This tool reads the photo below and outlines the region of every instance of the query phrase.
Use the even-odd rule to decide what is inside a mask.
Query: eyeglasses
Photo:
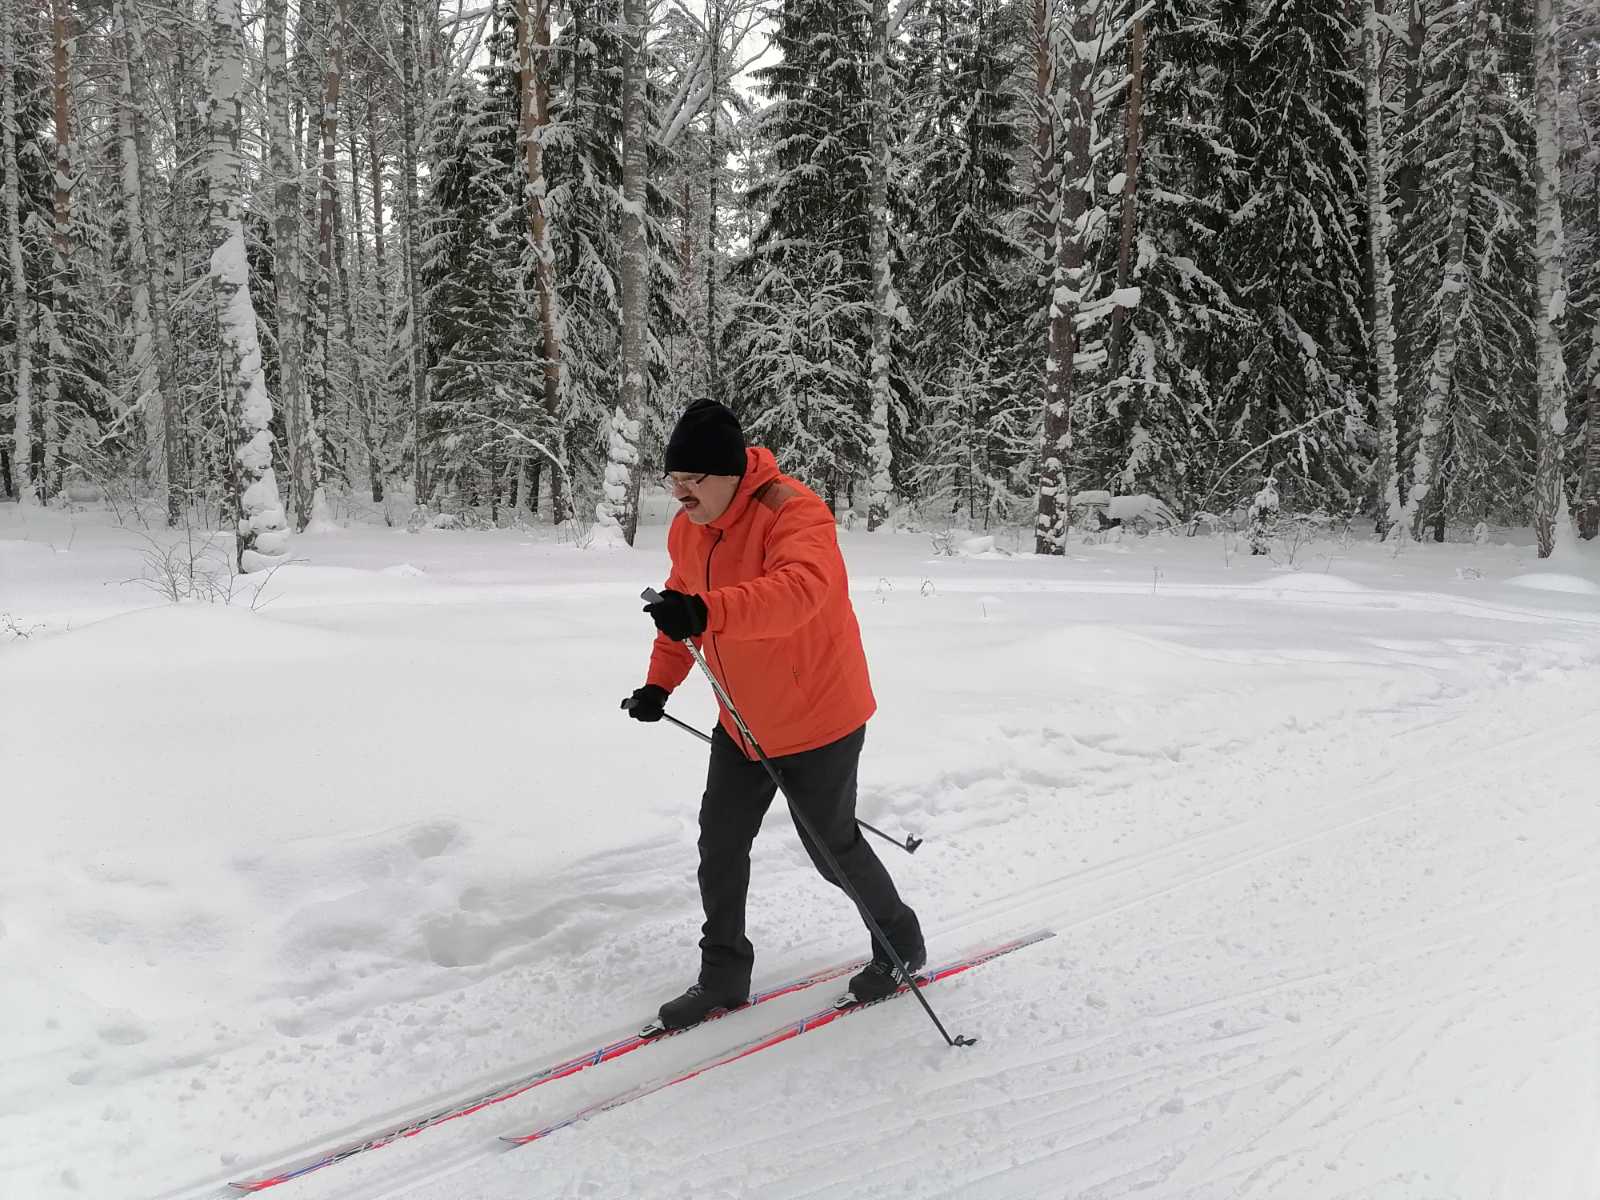
[[[708,472],[693,476],[676,476],[670,473],[666,473],[661,476],[661,483],[667,490],[672,491],[696,487],[703,483],[710,473]]]

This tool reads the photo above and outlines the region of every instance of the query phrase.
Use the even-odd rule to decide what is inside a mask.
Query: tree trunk
[[[1430,362],[1423,402],[1421,426],[1402,518],[1418,540],[1422,540],[1430,491],[1436,484],[1442,452],[1441,437],[1445,407],[1453,386],[1461,319],[1472,278],[1466,262],[1469,209],[1479,160],[1478,112],[1483,82],[1483,60],[1489,34],[1489,16],[1487,0],[1476,0],[1476,9],[1466,57],[1460,136],[1467,144],[1450,184],[1451,204],[1443,273],[1440,327]],[[1438,496],[1433,503],[1442,510],[1444,497]]]
[[[127,223],[136,341],[134,353],[141,399],[145,406],[151,478],[161,493],[168,526],[177,525],[181,506],[173,478],[177,447],[176,390],[172,375],[173,351],[165,276],[153,265],[165,258],[164,236],[159,218],[146,212],[145,197],[155,195],[153,166],[147,129],[148,99],[143,72],[145,56],[139,0],[113,0],[113,22],[120,46],[119,81],[121,94],[122,162],[121,180]]]
[[[32,423],[33,317],[22,238],[22,219],[16,134],[19,85],[15,65],[19,60],[18,5],[6,3],[0,6],[0,66],[3,113],[0,117],[0,135],[3,139],[4,199],[13,332],[12,351],[15,391],[13,442],[13,484],[20,505],[35,505],[40,498],[38,481],[33,470]]]
[[[1592,333],[1591,353],[1587,363],[1587,386],[1583,454],[1583,467],[1580,486],[1579,532],[1585,540],[1594,540],[1600,533],[1600,322],[1597,322]]]
[[[323,451],[320,426],[330,420],[334,406],[332,338],[335,276],[339,268],[335,248],[338,184],[336,160],[338,108],[348,16],[346,0],[335,0],[318,124],[320,138],[321,162],[318,201],[318,263],[314,385],[306,428],[306,465],[309,470],[308,489],[313,501],[324,482]],[[296,517],[302,530],[310,515],[309,511]]]
[[[197,293],[208,269],[206,248],[210,235],[205,226],[205,150],[207,133],[199,113],[204,103],[203,53],[195,54],[194,39],[206,36],[195,18],[193,0],[183,0],[171,31],[173,52],[174,138],[178,161],[169,178],[173,246],[166,257],[167,293],[175,298]],[[220,473],[206,468],[204,443],[191,435],[188,411],[203,406],[187,404],[183,379],[214,375],[214,350],[186,336],[211,314],[200,311],[203,306],[180,307],[175,299],[172,311],[174,342],[171,370],[175,383],[176,445],[169,445],[170,472],[175,470],[190,492],[200,499],[208,494],[208,482]],[[196,394],[204,396],[209,409],[210,393],[196,387]],[[141,21],[136,19],[133,28],[142,29]]]
[[[636,533],[640,434],[646,387],[648,255],[644,228],[647,162],[645,96],[646,0],[623,0],[622,147],[621,345],[621,400],[612,417],[602,498],[597,506],[598,524],[614,528],[631,547]]]
[[[1034,217],[1035,244],[1041,248],[1041,261],[1047,268],[1052,259],[1056,221],[1055,206],[1060,174],[1056,153],[1057,127],[1055,101],[1056,48],[1053,28],[1057,20],[1054,0],[1032,0],[1032,34],[1035,59],[1035,84],[1034,105],[1035,139],[1033,154],[1035,196]]]
[[[708,394],[715,399],[720,399],[720,378],[716,307],[716,292],[718,261],[716,239],[717,225],[718,187],[724,159],[718,138],[721,89],[721,8],[722,0],[711,0],[711,64],[712,84],[708,100],[709,114],[708,155],[708,193],[706,227],[706,347]]]
[[[873,273],[873,294],[869,468],[868,531],[876,531],[887,519],[892,489],[892,456],[889,425],[891,398],[890,368],[891,324],[896,304],[890,256],[887,181],[889,166],[888,27],[887,0],[871,0],[870,167],[871,256]]]
[[[399,0],[402,13],[402,89],[401,104],[402,130],[402,182],[403,260],[408,321],[407,346],[411,416],[415,504],[426,505],[432,483],[425,459],[423,440],[423,415],[426,403],[427,380],[425,370],[426,332],[418,237],[416,92],[419,85],[418,41],[415,17],[415,0]]]
[[[1087,217],[1093,188],[1093,75],[1099,15],[1099,0],[1082,0],[1073,11],[1069,36],[1048,21],[1041,31],[1053,61],[1050,72],[1054,84],[1050,107],[1052,115],[1059,113],[1065,145],[1056,147],[1055,219],[1053,223],[1053,266],[1048,304],[1048,348],[1044,371],[1043,440],[1036,524],[1036,553],[1064,555],[1070,518],[1067,465],[1071,444],[1070,412],[1076,339],[1075,319],[1082,296],[1089,230]]]
[[[1133,250],[1137,221],[1137,200],[1136,187],[1142,136],[1142,104],[1144,81],[1145,22],[1142,17],[1135,20],[1131,33],[1129,74],[1129,93],[1126,118],[1124,173],[1118,259],[1117,288],[1123,296],[1132,285]],[[1112,310],[1110,338],[1110,374],[1114,379],[1124,373],[1127,309],[1119,303]]]
[[[383,501],[383,473],[375,430],[381,421],[381,385],[373,382],[369,372],[362,370],[361,363],[369,342],[362,329],[362,299],[365,293],[364,222],[361,194],[360,143],[353,120],[348,131],[351,171],[350,182],[352,267],[344,289],[345,320],[360,408],[360,431],[366,458],[371,496],[375,504]]]
[[[1535,256],[1537,265],[1536,317],[1537,373],[1536,469],[1533,484],[1535,530],[1540,558],[1550,557],[1567,521],[1561,441],[1566,430],[1566,384],[1562,342],[1566,298],[1564,276],[1565,257],[1563,225],[1560,204],[1559,120],[1560,86],[1558,61],[1560,0],[1536,0],[1534,18],[1535,113],[1537,145],[1535,178],[1536,216]]]
[[[374,240],[374,266],[380,343],[384,348],[382,375],[375,385],[380,393],[387,394],[392,361],[389,352],[393,335],[389,302],[389,271],[385,235],[382,161],[377,129],[372,119],[374,112],[369,97],[367,134],[370,159]],[[393,470],[396,466],[383,449],[388,435],[387,422],[379,430],[380,453],[385,454],[383,471]],[[397,413],[405,411],[408,394],[407,390],[398,392],[394,397]]]
[[[550,122],[550,0],[518,0],[518,66],[520,89],[520,114],[519,137],[524,175],[524,192],[538,293],[542,342],[542,372],[544,408],[552,433],[559,431],[561,426],[562,351],[555,261],[548,223],[543,137]],[[551,471],[552,523],[559,524],[570,517],[561,482],[562,470]]]
[[[272,464],[271,401],[266,390],[251,294],[243,226],[240,136],[245,67],[241,30],[240,0],[210,0],[208,203],[212,249],[210,270],[219,342],[218,367],[220,397],[234,446],[229,468],[236,514],[239,570],[247,573],[275,565],[287,548],[285,521]]]
[[[305,484],[303,427],[309,403],[306,396],[300,215],[301,195],[298,143],[291,129],[292,90],[287,52],[287,0],[266,0],[264,26],[269,172],[274,181],[273,200],[274,281],[275,287],[280,394],[287,444],[285,448],[289,478],[289,500],[299,528],[309,519],[311,498]]]
[[[1396,421],[1398,403],[1393,312],[1393,285],[1389,251],[1390,229],[1384,157],[1387,149],[1384,136],[1382,83],[1379,48],[1379,18],[1375,0],[1364,0],[1364,18],[1366,153],[1370,284],[1372,291],[1372,342],[1374,385],[1379,444],[1376,472],[1381,509],[1379,532],[1384,535],[1395,529],[1402,539],[1406,532],[1398,484],[1398,451]]]
[[[54,494],[61,486],[61,419],[65,404],[64,385],[68,367],[68,353],[61,325],[69,309],[69,274],[72,262],[72,194],[75,183],[72,171],[71,101],[69,51],[71,41],[69,0],[51,0],[53,43],[52,66],[52,92],[55,134],[52,247],[51,298],[40,325],[46,349],[45,391],[42,397],[43,437],[43,477],[38,481],[46,498]]]

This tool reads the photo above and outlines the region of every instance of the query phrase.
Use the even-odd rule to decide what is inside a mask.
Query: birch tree
[[[18,501],[25,506],[37,504],[41,496],[33,468],[33,315],[23,243],[19,159],[16,133],[19,106],[18,49],[20,38],[16,26],[18,5],[0,2],[0,91],[3,95],[3,112],[0,116],[0,136],[3,140],[4,198],[12,328],[12,351],[15,394],[12,462]]]
[[[1464,54],[1464,69],[1461,74],[1460,123],[1454,134],[1454,145],[1448,173],[1449,212],[1442,275],[1438,285],[1441,311],[1437,334],[1428,363],[1420,412],[1420,428],[1410,470],[1411,482],[1402,513],[1402,522],[1420,540],[1430,492],[1436,484],[1445,406],[1454,383],[1463,314],[1476,281],[1467,265],[1469,224],[1480,151],[1479,106],[1486,73],[1485,54],[1489,36],[1489,0],[1474,0],[1473,15]]]
[[[382,159],[373,98],[369,94],[366,136],[372,197],[374,282],[378,312],[377,327],[383,340],[383,353],[380,360],[390,369],[389,342],[393,334],[390,305],[390,274],[386,238]],[[396,397],[395,414],[404,413],[409,406],[403,402],[409,398],[408,386],[403,395]],[[381,377],[374,385],[377,394],[387,394],[389,380]],[[375,482],[374,499],[381,499]],[[385,466],[393,466],[386,456]],[[409,370],[403,375],[409,379]]]
[[[209,0],[210,50],[207,111],[209,140],[207,152],[208,224],[211,236],[210,276],[220,352],[218,367],[219,396],[232,437],[229,467],[237,526],[237,553],[240,570],[248,573],[272,566],[288,549],[284,517],[272,461],[271,402],[266,389],[251,293],[243,227],[240,137],[245,69],[239,0]]]
[[[1378,449],[1375,476],[1380,507],[1379,527],[1381,534],[1393,530],[1403,539],[1406,533],[1398,481],[1398,448],[1396,424],[1398,389],[1396,373],[1392,275],[1389,248],[1390,230],[1385,158],[1388,151],[1384,133],[1384,108],[1379,41],[1381,32],[1376,0],[1364,0],[1363,29],[1365,90],[1366,173],[1370,285],[1372,293],[1372,327],[1370,335],[1378,433]]]
[[[360,137],[353,119],[347,129],[350,168],[350,244],[348,255],[342,251],[339,258],[350,265],[340,273],[346,338],[350,351],[358,407],[359,429],[368,472],[368,481],[372,502],[381,503],[384,497],[384,468],[380,431],[383,417],[382,388],[373,378],[370,349],[371,337],[370,323],[366,319],[365,223],[362,196],[363,175]],[[386,336],[381,325],[377,337]]]
[[[709,396],[720,401],[720,355],[717,299],[717,282],[720,271],[717,240],[718,224],[718,196],[725,155],[719,132],[724,83],[722,45],[723,37],[722,0],[711,0],[710,56],[711,87],[707,105],[709,114],[707,145],[708,168],[706,217],[705,270],[706,291],[705,308],[705,354]]]
[[[1043,427],[1035,533],[1036,554],[1064,555],[1070,516],[1068,461],[1072,446],[1071,412],[1079,309],[1087,288],[1088,247],[1093,233],[1095,87],[1101,0],[1079,0],[1065,29],[1054,17],[1052,0],[1034,0],[1039,119],[1050,123],[1050,134],[1040,131],[1036,159],[1041,199],[1050,205],[1050,283],[1047,298],[1047,349],[1044,368]]]
[[[1538,361],[1537,376],[1536,463],[1533,483],[1535,531],[1540,558],[1551,556],[1567,518],[1561,443],[1566,430],[1566,380],[1561,338],[1566,306],[1564,235],[1560,202],[1560,158],[1559,135],[1560,77],[1558,24],[1561,0],[1535,0],[1533,42],[1537,145],[1536,164],[1536,224],[1535,250],[1538,272],[1535,319]]]
[[[890,118],[888,108],[888,56],[889,50],[887,0],[871,0],[871,74],[869,100],[871,257],[873,276],[873,291],[869,442],[868,452],[869,490],[868,531],[875,531],[887,518],[892,488],[889,420],[891,401],[890,368],[890,332],[897,302],[894,292],[889,242],[888,181],[890,149]]]
[[[287,49],[287,0],[265,0],[263,38],[265,61],[269,176],[273,181],[274,285],[280,396],[284,417],[290,504],[302,529],[309,513],[310,497],[306,494],[301,460],[306,445],[303,427],[309,406],[306,394],[301,243],[301,192],[298,144],[291,132],[291,80]]]
[[[338,181],[336,159],[339,96],[341,87],[348,20],[348,0],[335,0],[317,124],[321,149],[318,197],[317,322],[311,402],[304,428],[303,467],[308,473],[305,488],[311,503],[302,511],[297,509],[297,526],[303,530],[318,502],[317,495],[323,484],[322,441],[319,426],[332,420],[333,397],[331,340],[334,321],[334,289],[338,260],[335,254],[335,229],[338,205]]]
[[[72,264],[72,228],[73,176],[70,77],[71,17],[68,0],[51,0],[52,56],[52,96],[55,132],[51,250],[50,301],[41,314],[40,332],[45,348],[45,386],[42,398],[43,438],[42,474],[37,483],[48,498],[60,483],[61,421],[69,354],[62,326],[69,310],[69,275]]]
[[[562,414],[562,328],[555,274],[556,264],[548,211],[548,190],[544,159],[544,139],[550,124],[550,0],[517,0],[517,60],[519,87],[519,141],[530,246],[537,292],[542,346],[541,375],[545,413],[552,433],[556,433]],[[553,523],[559,524],[570,516],[562,482],[563,465],[558,460],[549,476]]]
[[[402,18],[402,40],[400,55],[402,76],[401,113],[401,178],[403,282],[407,308],[406,363],[410,404],[414,498],[418,507],[427,504],[430,483],[423,438],[423,413],[426,402],[427,383],[425,366],[426,312],[422,294],[417,191],[417,97],[421,81],[415,0],[399,0]]]
[[[597,523],[633,545],[638,516],[641,419],[645,404],[647,335],[646,322],[648,271],[645,220],[647,153],[645,52],[648,17],[645,0],[623,0],[622,127],[621,394],[610,425],[602,495],[596,508]]]
[[[1584,540],[1594,540],[1600,533],[1600,322],[1596,322],[1591,337],[1591,350],[1586,363],[1586,397],[1583,451],[1579,491],[1580,502],[1579,531]]]
[[[118,119],[121,130],[121,183],[127,225],[135,328],[134,364],[144,411],[150,476],[161,494],[168,526],[176,526],[182,511],[178,476],[179,422],[169,304],[165,275],[156,265],[165,261],[165,239],[159,214],[145,199],[156,195],[148,122],[149,98],[144,76],[145,51],[140,0],[113,0],[113,22],[121,52],[118,65],[121,103]]]

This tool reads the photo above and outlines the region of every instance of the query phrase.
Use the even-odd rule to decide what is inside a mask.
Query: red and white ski
[[[354,1141],[350,1141],[278,1167],[251,1178],[232,1182],[228,1185],[241,1192],[254,1193],[306,1175],[369,1150],[373,1150],[451,1120],[464,1117],[513,1098],[543,1084],[613,1060],[648,1045],[688,1032],[689,1029],[650,1034],[637,1033],[459,1100]],[[856,959],[796,978],[754,994],[737,1012],[850,974],[864,966],[866,959]],[[718,1013],[707,1019],[715,1020],[726,1013]]]
[[[741,1059],[829,1024],[853,1013],[909,993],[909,985],[902,985],[895,993],[871,1003],[829,1007],[782,1026],[680,1073],[642,1084],[604,1100],[591,1104],[564,1118],[527,1133],[502,1137],[503,1141],[519,1146],[542,1139],[557,1131],[628,1103],[697,1077],[715,1068]],[[917,986],[924,987],[1004,955],[1055,936],[1053,931],[1041,930],[1027,936],[978,951],[940,966],[919,972],[915,980]]]

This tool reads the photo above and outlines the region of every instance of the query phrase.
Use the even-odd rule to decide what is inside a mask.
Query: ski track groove
[[[1348,1145],[1359,1131],[1384,1125],[1397,1114],[1415,1107],[1403,1095],[1390,1100],[1380,1115],[1351,1126],[1352,1110],[1391,1089],[1433,1053],[1445,1036],[1490,1001],[1513,995],[1510,985],[1493,996],[1463,977],[1434,990],[1437,1008],[1428,1010],[1431,1015],[1418,1015],[1417,1002],[1428,997],[1409,997],[1380,1010],[1363,1013],[1330,1039],[1322,1030],[1299,1039],[1302,1050],[1323,1041],[1333,1048],[1365,1029],[1370,1035],[1372,1022],[1381,1017],[1401,1017],[1378,1042],[1375,1057],[1371,1037],[1333,1065],[1324,1078],[1255,1138],[1245,1151],[1253,1151],[1269,1139],[1281,1145],[1286,1134],[1293,1135],[1293,1148],[1276,1153],[1267,1165],[1252,1165],[1247,1188],[1275,1163],[1284,1163],[1306,1148],[1322,1144],[1312,1133],[1337,1124],[1349,1132]],[[1084,1135],[1065,1148],[1055,1144],[1049,1152],[1030,1161],[1042,1162],[1061,1153],[1119,1138],[1149,1118],[1149,1107],[1159,1097],[1144,1094],[1146,1079],[1159,1079],[1170,1092],[1170,1068],[1181,1060],[1170,1055],[1146,1069],[1122,1074],[1118,1088],[1106,1091],[1107,1078],[1081,1080],[1059,1089],[1021,1097],[1011,1094],[985,1105],[957,1107],[954,1112],[977,1117],[1026,1103],[1031,1113],[1025,1124],[1045,1123],[1050,1129],[1023,1140],[1024,1146],[1053,1139],[1059,1142],[1062,1121],[1087,1108],[1098,1109],[1102,1115],[1072,1131]],[[1412,937],[1440,925],[1459,925],[1483,914],[1527,903],[1541,897],[1551,900],[1594,877],[1592,872],[1564,876],[1487,902],[1449,912],[1446,917],[1382,938],[1402,948],[1393,958],[1364,961],[1255,988],[1197,1006],[1187,1006],[1188,1012],[1198,1015],[1285,992],[1313,983],[1334,980],[1399,964],[1421,956],[1459,948],[1466,942],[1482,943],[1482,935],[1463,934],[1406,946]],[[1246,1059],[1240,1065],[1247,1073],[1222,1090],[1195,1095],[1191,1105],[1230,1104],[1232,1098],[1260,1085],[1298,1077],[1299,1067],[1285,1073],[1280,1064],[1289,1046],[1280,1045],[1266,1064]],[[1139,1178],[1143,1187],[1169,1181],[1188,1159],[1168,1155],[1147,1166],[1159,1168],[1153,1181],[1145,1168],[1136,1168],[1102,1180],[1099,1187],[1108,1187],[1121,1180]],[[1419,805],[1409,802],[1360,817],[1278,847],[1277,851],[1414,809]],[[1043,1109],[1036,1101],[1065,1092],[1098,1087],[1100,1093],[1084,1097],[1083,1102]],[[1104,1124],[1104,1107],[1111,1101],[1123,1101],[1133,1119]],[[1195,1057],[1197,1065],[1210,1065],[1209,1082],[1217,1083],[1217,1056],[1211,1047],[1200,1047]],[[1535,732],[1518,738],[1519,743],[1560,737],[1582,719],[1554,729]],[[1236,1059],[1270,1037],[1252,1037],[1231,1052]],[[819,1144],[825,1150],[846,1150],[857,1142],[847,1138]],[[1503,944],[1480,957],[1503,962],[1510,956]],[[846,1110],[846,1119],[875,1115],[876,1107]],[[831,1184],[815,1189],[784,1194],[798,1197],[827,1194]],[[943,1105],[940,1111],[925,1114],[920,1120],[939,1121],[951,1114]],[[965,1195],[968,1187],[981,1184],[984,1178],[968,1178],[953,1195]],[[1014,1151],[1022,1129],[1012,1124],[1007,1145]],[[1155,1022],[1180,1019],[1184,1009],[1156,1016]],[[1018,1064],[996,1064],[995,1074],[1003,1074]],[[1370,1179],[1347,1194],[1356,1195],[1375,1181]],[[806,1129],[820,1129],[832,1122],[824,1118]],[[970,1084],[970,1078],[945,1085],[951,1089]],[[1081,1054],[1082,1047],[1072,1046],[1063,1057]],[[751,1144],[758,1147],[773,1139],[760,1139]],[[1381,1066],[1369,1072],[1374,1056]],[[1220,1182],[1215,1175],[1201,1185]],[[1301,1053],[1291,1052],[1289,1058],[1298,1059]],[[807,1144],[819,1145],[813,1135]]]
[[[1424,806],[1454,803],[1455,797],[1442,787],[1437,793],[1425,793],[1380,810],[1345,819],[1283,841],[1270,841],[1270,834],[1262,836],[1260,843],[1226,861],[1161,887],[1148,890],[1115,905],[1055,926],[1059,935],[1086,926],[1322,840]],[[1069,887],[1078,888],[1108,883],[1184,856],[1184,852],[1224,839],[1225,834],[1256,824],[1245,821],[1133,856],[1133,861],[1106,873],[1097,867],[1033,885],[1017,893],[992,900],[978,915],[953,927],[960,930],[999,926],[998,918],[1027,913],[1049,924],[1059,913],[1038,910],[1036,897]],[[1556,727],[1533,730],[1506,740],[1501,746],[1478,749],[1475,758],[1498,754],[1505,744],[1560,741],[1573,730],[1592,725],[1599,713],[1585,713]],[[1377,790],[1379,794],[1474,769],[1472,764],[1460,760],[1389,782]],[[1279,820],[1272,832],[1291,833],[1307,819],[1307,813]],[[1502,760],[1500,767],[1490,769],[1494,778],[1520,774],[1525,768],[1518,762]],[[1347,805],[1330,803],[1312,811],[1312,815],[1347,811]],[[1482,780],[1481,768],[1474,777]]]

